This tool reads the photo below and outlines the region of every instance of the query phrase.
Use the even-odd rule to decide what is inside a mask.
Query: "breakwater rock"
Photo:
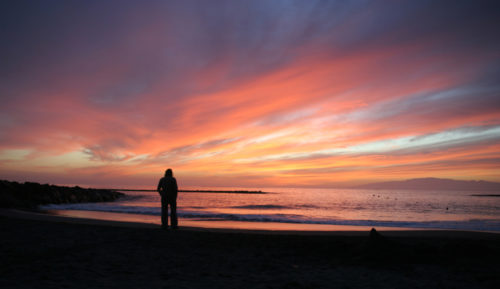
[[[125,194],[116,191],[105,189],[82,188],[77,186],[73,187],[60,186],[30,182],[21,183],[8,181],[4,180],[0,180],[0,207],[7,208],[36,209],[38,205],[51,204],[76,203],[97,202],[103,202],[114,201]]]

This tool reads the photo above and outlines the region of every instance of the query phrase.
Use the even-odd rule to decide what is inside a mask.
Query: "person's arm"
[[[161,178],[158,184],[157,188],[157,192],[161,195],[161,191],[163,178]]]
[[[177,199],[178,191],[178,186],[175,178],[174,177],[174,182],[175,192],[175,196]]]

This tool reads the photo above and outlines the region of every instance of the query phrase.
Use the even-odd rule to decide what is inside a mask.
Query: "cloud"
[[[107,150],[100,146],[96,145],[85,149],[82,151],[89,156],[90,160],[96,161],[113,162],[123,161],[129,159],[130,157],[131,156],[116,154],[118,153],[113,153]]]
[[[103,171],[111,179],[136,174],[152,175],[167,163],[178,166],[185,178],[200,183],[226,179],[236,184],[238,176],[276,185],[291,183],[291,174],[306,185],[331,183],[325,178],[295,175],[289,172],[328,172],[343,181],[355,181],[356,174],[370,176],[373,159],[382,155],[403,166],[412,156],[440,154],[460,171],[454,156],[445,152],[463,148],[463,156],[475,154],[472,150],[486,151],[499,142],[497,129],[500,120],[498,75],[500,41],[497,36],[499,4],[495,1],[418,1],[412,2],[374,1],[253,1],[247,2],[219,1],[213,2],[159,1],[139,5],[134,1],[53,1],[45,4],[13,2],[5,5],[0,13],[5,45],[0,47],[3,62],[0,71],[0,154],[11,161],[0,165],[3,171],[14,170],[22,174],[22,167],[37,159],[42,160],[40,170],[56,170],[46,158],[69,158],[88,178]],[[422,174],[418,166],[404,171],[409,176]],[[500,177],[485,164],[483,176]],[[30,156],[20,155],[15,151],[30,151]],[[482,174],[479,162],[474,174]],[[388,177],[374,172],[373,177]]]
[[[234,138],[217,139],[205,141],[200,143],[182,146],[173,148],[169,150],[161,152],[154,156],[149,157],[148,162],[156,163],[163,162],[163,163],[168,162],[173,164],[178,163],[184,163],[192,161],[197,159],[204,158],[216,155],[222,153],[219,147],[229,144],[233,143],[239,140],[241,138],[238,137]]]

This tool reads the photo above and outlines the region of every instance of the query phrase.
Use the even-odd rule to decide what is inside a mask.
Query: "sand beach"
[[[307,232],[281,231],[277,232],[183,227],[176,231],[164,231],[154,224],[106,221],[63,217],[24,211],[1,209],[0,228],[2,232],[0,251],[2,258],[0,288],[497,288],[500,284],[500,234],[494,233],[433,230],[384,231],[372,235],[367,231]]]

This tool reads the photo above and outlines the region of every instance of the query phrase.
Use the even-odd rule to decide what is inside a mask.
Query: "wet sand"
[[[213,219],[209,220],[205,219],[179,218],[179,221],[185,229],[201,229],[244,230],[245,232],[252,231],[262,231],[272,233],[284,232],[307,233],[313,233],[317,234],[323,232],[352,231],[368,231],[373,227],[363,226],[333,225],[321,224],[288,223],[278,222],[250,222],[230,220]],[[51,215],[68,217],[81,219],[102,220],[134,223],[138,226],[142,223],[160,225],[161,222],[159,216],[138,214],[126,213],[103,212],[79,210],[49,210],[44,212]],[[376,227],[377,230],[388,231],[393,231],[422,230],[422,229],[390,227]]]
[[[218,229],[186,228],[176,231],[163,231],[154,224],[147,224],[79,219],[3,210],[0,216],[1,243],[0,288],[500,288],[500,234],[448,231],[381,231],[382,236],[370,236],[368,231],[304,232],[281,231],[277,232]]]

